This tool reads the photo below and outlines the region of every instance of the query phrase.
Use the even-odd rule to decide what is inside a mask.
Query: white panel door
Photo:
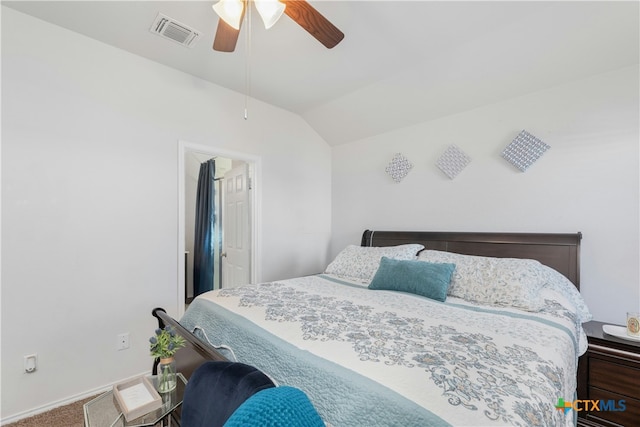
[[[222,272],[222,288],[231,288],[250,283],[250,232],[249,211],[250,207],[249,200],[249,183],[248,164],[245,163],[232,169],[225,174],[223,183],[224,193],[223,237]]]

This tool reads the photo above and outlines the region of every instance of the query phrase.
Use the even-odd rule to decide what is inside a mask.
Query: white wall
[[[638,67],[634,66],[451,116],[337,147],[333,151],[332,257],[347,244],[358,244],[363,229],[386,229],[450,231],[582,232],[581,287],[584,296],[596,319],[624,324],[626,310],[636,310],[640,307],[639,248],[639,150]],[[525,173],[521,173],[501,158],[500,152],[524,128],[549,144],[551,148]],[[434,165],[449,144],[456,144],[472,158],[470,165],[452,181]],[[403,154],[415,165],[405,180],[396,185],[385,172],[385,167],[397,151]]]
[[[250,103],[250,120],[243,120],[244,96],[2,7],[2,391],[2,423],[34,409],[72,399],[150,369],[152,360],[148,353],[148,339],[156,328],[150,311],[157,306],[166,307],[171,315],[177,311],[178,140],[259,156],[262,173],[262,242],[262,280],[270,280],[317,272],[326,265],[330,238],[331,150],[299,117],[256,101]],[[39,367],[34,374],[23,374],[23,355],[38,353]],[[131,349],[116,352],[116,334],[130,332]]]

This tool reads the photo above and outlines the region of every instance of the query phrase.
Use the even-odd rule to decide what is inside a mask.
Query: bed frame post
[[[159,328],[162,329],[165,327],[165,324],[163,320],[158,313],[161,312],[165,314],[166,314],[166,310],[160,307],[159,307],[152,309],[152,315],[157,318]]]
[[[163,312],[166,316],[167,312],[162,308],[158,307],[152,310],[152,314],[158,321],[158,328],[163,329],[164,329],[165,325],[164,321],[163,320],[158,313],[159,312]],[[159,358],[155,358],[153,363],[152,370],[152,375],[156,375],[157,373],[157,367],[159,363]]]
[[[361,246],[365,247],[372,246],[371,243],[373,232],[373,231],[366,229],[368,230],[365,230],[362,236],[361,242]]]

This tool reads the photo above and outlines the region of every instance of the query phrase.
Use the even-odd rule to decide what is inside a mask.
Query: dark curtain
[[[215,168],[215,161],[212,159],[200,165],[196,202],[195,227],[193,273],[193,279],[194,297],[202,293],[213,289],[214,281],[214,253],[213,236],[215,220],[215,190],[214,186]]]

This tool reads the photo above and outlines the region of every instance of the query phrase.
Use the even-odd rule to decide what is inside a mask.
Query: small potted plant
[[[185,339],[176,333],[172,326],[167,326],[163,329],[159,328],[155,330],[155,335],[149,339],[150,345],[150,354],[154,357],[159,359],[159,363],[157,368],[158,390],[162,394],[173,390],[176,386],[176,369],[174,355],[179,349],[185,346]]]

